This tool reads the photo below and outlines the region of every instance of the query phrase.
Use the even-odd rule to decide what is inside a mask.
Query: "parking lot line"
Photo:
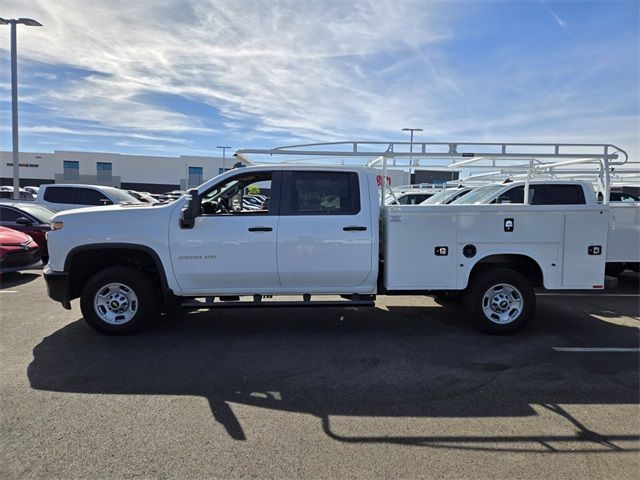
[[[6,290],[0,290],[0,293],[18,293],[18,291]]]
[[[640,352],[640,348],[633,348],[611,347],[551,347],[555,350],[559,352],[595,352],[599,353],[614,352]]]
[[[606,293],[598,293],[598,291],[593,291],[595,292],[587,294],[581,293],[536,293],[537,296],[553,296],[576,297],[592,297],[595,295],[599,297],[636,297],[640,296],[639,294],[629,293],[612,294]]]

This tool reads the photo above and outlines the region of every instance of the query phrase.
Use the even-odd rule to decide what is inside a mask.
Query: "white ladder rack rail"
[[[605,194],[605,203],[609,201],[611,166],[624,165],[628,160],[627,152],[612,144],[546,143],[470,142],[413,142],[344,141],[291,145],[267,149],[239,149],[234,155],[239,158],[252,162],[246,155],[292,156],[305,157],[353,158],[368,159],[366,166],[372,167],[381,163],[384,179],[389,158],[397,166],[397,159],[409,159],[409,165],[400,165],[405,168],[421,166],[423,160],[436,159],[453,159],[452,163],[447,166],[451,169],[460,168],[496,168],[498,162],[510,162],[507,168],[524,168],[526,172],[525,204],[528,196],[528,186],[531,176],[537,171],[577,164],[594,163],[598,165],[598,175]],[[383,180],[381,201],[384,203],[386,184]],[[480,161],[489,162],[491,165],[478,165]]]

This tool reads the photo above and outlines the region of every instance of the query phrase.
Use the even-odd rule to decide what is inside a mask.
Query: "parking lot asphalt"
[[[49,299],[39,270],[3,277],[0,292],[1,417],[0,478],[454,478],[458,479],[593,478],[636,478],[640,469],[639,345],[640,307],[638,274],[624,274],[616,291],[539,295],[536,318],[526,330],[514,336],[489,336],[476,332],[456,305],[442,306],[430,297],[380,297],[376,309],[316,309],[199,311],[161,318],[145,332],[131,337],[105,337],[85,326],[76,300],[70,312]]]

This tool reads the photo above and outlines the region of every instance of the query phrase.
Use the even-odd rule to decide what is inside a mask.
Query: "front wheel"
[[[480,273],[472,279],[465,300],[465,306],[468,313],[480,329],[488,333],[505,334],[514,333],[522,328],[532,319],[535,309],[536,298],[533,288],[527,279],[519,273],[505,268],[495,268]]]
[[[114,266],[97,273],[87,282],[82,291],[80,303],[83,316],[86,322],[93,328],[101,333],[115,335],[134,333],[142,328],[148,320],[158,316],[158,300],[151,280],[148,276],[136,269],[120,266]]]

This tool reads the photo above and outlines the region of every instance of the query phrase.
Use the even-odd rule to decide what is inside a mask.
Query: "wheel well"
[[[150,277],[157,289],[162,289],[165,281],[164,273],[150,252],[136,248],[118,248],[101,247],[85,249],[70,253],[68,262],[65,266],[65,270],[69,275],[69,285],[70,299],[78,298],[85,283],[96,273],[107,268],[115,266],[125,266],[135,268],[142,271]]]
[[[498,254],[488,256],[482,259],[475,264],[470,273],[470,278],[472,278],[480,272],[493,267],[509,268],[521,274],[528,279],[532,286],[537,287],[543,286],[543,273],[538,263],[533,259],[525,255],[517,254]]]

